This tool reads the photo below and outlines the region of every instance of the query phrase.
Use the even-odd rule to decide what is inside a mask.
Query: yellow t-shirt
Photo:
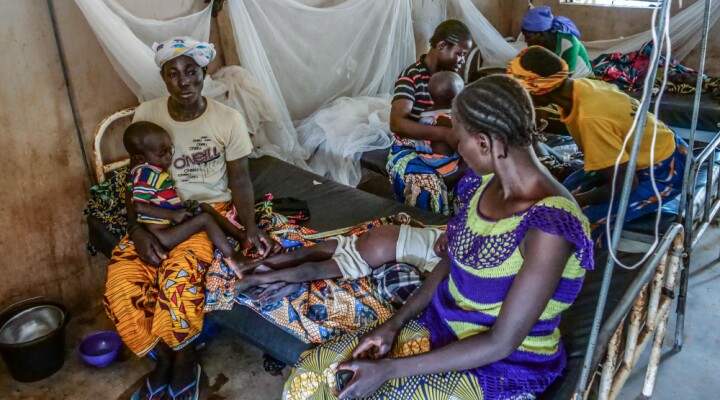
[[[168,113],[166,96],[142,103],[136,110],[133,121],[149,121],[161,126],[170,134],[175,151],[172,164],[168,171],[176,182],[175,188],[182,200],[193,200],[209,203],[213,203],[230,201],[232,197],[229,189],[226,163],[249,155],[253,148],[244,118],[239,112],[212,99],[207,98],[207,108],[202,115],[194,120],[181,122],[173,120]]]
[[[567,127],[570,134],[585,156],[585,171],[595,171],[614,166],[619,153],[623,152],[621,162],[626,163],[629,159],[629,153],[632,148],[633,138],[628,141],[627,145],[623,150],[623,141],[629,133],[636,113],[639,108],[639,101],[619,91],[616,86],[602,81],[586,79],[575,79],[573,87],[573,107],[569,115],[560,119]],[[676,147],[674,133],[659,120],[655,147],[654,164],[664,160],[671,156]],[[649,112],[637,160],[637,170],[644,169],[652,165],[650,155],[654,125],[656,118]]]

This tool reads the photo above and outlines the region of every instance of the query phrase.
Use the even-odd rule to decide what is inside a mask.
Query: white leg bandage
[[[418,228],[407,225],[400,225],[400,230],[398,240],[396,247],[396,258],[397,262],[413,265],[423,271],[430,272],[439,263],[440,259],[434,252],[434,245],[438,238],[442,235],[443,231],[432,228]]]
[[[364,259],[360,255],[356,248],[357,236],[353,235],[348,237],[342,236],[333,237],[328,240],[336,240],[338,244],[332,258],[337,264],[341,272],[344,279],[357,279],[370,275],[372,271],[370,267]]]

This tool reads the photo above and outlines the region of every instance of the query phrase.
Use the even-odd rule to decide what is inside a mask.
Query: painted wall
[[[6,172],[0,175],[0,246],[3,261],[0,265],[4,282],[0,297],[0,309],[18,300],[41,295],[60,301],[73,309],[98,305],[104,279],[104,270],[90,260],[85,249],[86,229],[80,215],[90,182],[85,169],[59,61],[46,0],[0,1],[0,48],[4,49],[6,56],[0,58],[0,69],[6,72],[0,96],[0,121],[3,156],[0,160],[0,168]]]
[[[558,0],[533,0],[534,5],[546,5],[552,7],[554,14],[565,16],[573,20],[582,32],[584,40],[591,40],[611,39],[623,36],[629,36],[649,29],[652,11],[643,9],[616,8],[560,4]],[[710,31],[706,64],[706,72],[713,74],[720,74],[720,23],[717,23]],[[689,54],[683,62],[688,66],[697,67],[699,58],[699,46],[696,50]],[[516,19],[513,23],[513,31],[519,34],[520,19]],[[685,0],[683,4],[685,8],[693,4],[698,0]],[[672,15],[678,11],[678,2],[673,2]],[[526,0],[515,0],[516,3],[526,5]]]

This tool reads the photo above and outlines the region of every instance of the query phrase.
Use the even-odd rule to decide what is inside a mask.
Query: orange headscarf
[[[560,59],[562,66],[561,70],[547,77],[543,77],[534,72],[528,70],[522,67],[521,62],[521,58],[529,49],[541,46],[531,46],[519,53],[509,64],[507,70],[507,74],[518,81],[531,95],[541,95],[551,92],[561,86],[565,80],[569,77],[569,69],[567,64],[564,60]]]

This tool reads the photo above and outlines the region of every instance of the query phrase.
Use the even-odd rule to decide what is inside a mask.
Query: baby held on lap
[[[272,271],[245,275],[235,282],[235,293],[239,294],[255,286],[279,282],[298,283],[331,278],[356,279],[370,275],[372,270],[390,262],[406,263],[414,266],[424,273],[430,272],[438,263],[447,250],[447,241],[445,233],[439,229],[423,227],[403,213],[396,217],[393,225],[382,225],[356,236],[337,236],[310,247],[305,247],[286,253],[279,254],[254,263],[247,269],[253,269],[262,265],[269,267]]]
[[[461,77],[457,73],[449,71],[441,71],[434,74],[429,81],[428,90],[433,101],[433,105],[425,109],[419,116],[419,122],[424,125],[431,125],[448,127],[452,127],[451,117],[452,101],[464,89],[464,83]],[[446,156],[452,156],[456,154],[457,144],[457,140],[453,137],[447,137],[440,141],[428,141],[432,154],[436,154]]]
[[[237,254],[226,237],[232,236],[242,243],[245,237],[244,233],[208,204],[196,204],[188,207],[184,206],[175,189],[172,177],[166,172],[172,162],[173,148],[169,134],[162,127],[150,122],[141,121],[131,124],[124,133],[123,143],[131,158],[132,208],[136,211],[138,221],[157,238],[165,249],[170,250],[199,232],[206,232],[215,247],[221,251],[227,263],[238,275],[242,275],[250,259]]]
[[[448,71],[441,71],[432,75],[429,82],[428,90],[433,101],[433,105],[425,109],[418,118],[421,124],[447,127],[452,128],[451,115],[452,101],[464,89],[464,83],[462,79],[457,73]],[[432,167],[440,174],[448,187],[454,187],[457,182],[464,174],[467,167],[457,152],[458,140],[450,133],[440,140],[417,140],[416,150],[419,158]]]

